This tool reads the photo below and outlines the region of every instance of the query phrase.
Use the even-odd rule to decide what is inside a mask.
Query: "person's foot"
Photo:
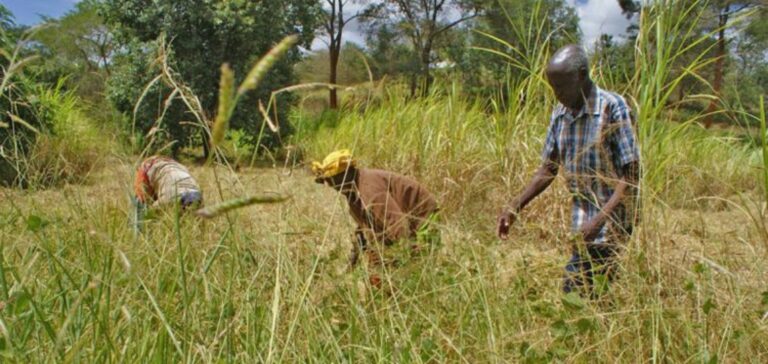
[[[349,258],[349,269],[351,270],[355,268],[358,262],[359,257],[359,253],[357,249],[353,248],[350,253]]]

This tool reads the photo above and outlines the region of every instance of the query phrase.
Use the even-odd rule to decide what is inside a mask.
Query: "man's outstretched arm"
[[[503,210],[499,216],[497,222],[497,234],[500,239],[504,240],[508,238],[509,230],[510,226],[516,221],[516,216],[523,208],[551,185],[558,172],[558,164],[551,159],[542,164],[534,175],[532,179],[521,194],[510,202]]]

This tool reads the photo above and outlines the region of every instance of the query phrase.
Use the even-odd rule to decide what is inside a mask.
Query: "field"
[[[517,46],[489,36],[504,51],[490,51],[509,62],[509,78],[498,94],[478,96],[465,91],[461,79],[439,74],[429,93],[410,97],[402,80],[383,78],[340,90],[342,107],[339,111],[323,110],[327,84],[293,86],[295,105],[270,103],[263,115],[286,115],[295,133],[280,140],[280,148],[259,150],[258,156],[238,143],[244,134],[236,128],[242,105],[295,38],[287,38],[254,67],[241,85],[229,66],[221,66],[216,113],[203,112],[191,92],[162,61],[164,74],[156,78],[186,102],[184,125],[209,132],[214,156],[203,163],[199,145],[186,146],[185,162],[202,186],[206,205],[272,191],[291,197],[286,202],[245,206],[209,220],[167,209],[153,211],[140,235],[133,230],[131,196],[134,169],[146,150],[170,145],[162,116],[144,136],[127,115],[95,125],[72,94],[48,89],[41,100],[55,106],[48,135],[27,124],[29,154],[14,152],[16,171],[24,183],[0,190],[0,362],[139,362],[228,363],[232,362],[407,363],[607,362],[768,363],[768,154],[765,111],[718,103],[735,123],[715,129],[702,127],[710,101],[721,101],[701,74],[712,65],[713,32],[705,35],[696,24],[705,21],[704,2],[647,2],[641,12],[628,75],[593,64],[591,73],[598,85],[624,95],[633,109],[641,155],[640,222],[619,259],[619,277],[595,299],[560,293],[563,267],[577,238],[570,231],[570,198],[562,176],[524,211],[505,242],[495,237],[496,214],[525,186],[540,163],[539,156],[554,98],[542,71],[551,54],[543,19],[516,28]],[[334,190],[314,183],[310,163],[339,148],[351,148],[362,166],[392,170],[415,177],[436,195],[441,208],[440,240],[422,256],[403,260],[402,266],[385,271],[383,288],[370,287],[365,264],[350,271],[346,265],[355,227],[343,199]],[[691,80],[705,84],[705,92],[673,101],[673,94]],[[170,101],[148,96],[148,100],[169,109]],[[21,60],[7,69],[19,72]],[[2,96],[23,106],[8,92]],[[698,113],[682,106],[700,105]]]
[[[651,137],[679,133],[657,150],[673,170],[655,175],[646,169],[644,183],[661,185],[644,195],[643,222],[622,256],[621,277],[599,301],[559,293],[560,277],[569,251],[568,196],[561,180],[530,206],[506,243],[494,238],[495,215],[508,198],[519,190],[536,167],[545,123],[501,113],[489,114],[451,95],[437,95],[426,100],[402,105],[394,98],[366,111],[342,117],[334,127],[321,127],[300,142],[310,161],[336,146],[351,145],[365,166],[396,169],[419,178],[438,195],[445,215],[441,225],[442,243],[428,255],[387,273],[387,291],[368,288],[365,268],[345,271],[353,227],[342,199],[330,188],[315,184],[306,166],[277,161],[273,167],[231,170],[219,164],[191,168],[203,186],[207,203],[271,190],[293,196],[283,204],[251,206],[207,221],[166,211],[156,214],[139,237],[131,229],[129,194],[134,160],[129,156],[110,155],[88,183],[41,191],[3,189],[2,220],[2,356],[9,361],[184,361],[448,362],[577,361],[765,362],[768,353],[766,263],[768,248],[760,154],[729,136],[704,131],[693,125],[655,126],[665,130]],[[645,139],[644,154],[659,146]],[[223,188],[218,194],[213,168]]]

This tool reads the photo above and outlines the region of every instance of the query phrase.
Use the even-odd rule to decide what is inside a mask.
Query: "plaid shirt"
[[[542,154],[543,161],[554,161],[563,167],[569,191],[572,195],[572,229],[574,233],[578,232],[582,225],[597,215],[613,194],[613,187],[620,177],[624,166],[631,162],[640,160],[629,107],[621,96],[595,87],[590,101],[594,101],[593,105],[585,105],[575,117],[563,104],[558,104],[553,111]],[[615,209],[610,219],[603,227],[594,242],[601,243],[609,240],[609,229],[621,228],[615,232],[626,232],[631,230],[631,221],[623,204]]]

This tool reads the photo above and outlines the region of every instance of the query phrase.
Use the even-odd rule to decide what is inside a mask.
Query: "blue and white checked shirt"
[[[624,166],[631,162],[640,160],[629,107],[622,96],[594,87],[593,91],[597,94],[579,112],[575,117],[563,104],[558,104],[553,111],[542,154],[543,161],[554,161],[563,167],[569,190],[573,196],[572,215],[572,231],[577,234],[583,224],[598,214],[614,192],[613,186],[618,182]],[[607,240],[609,229],[619,228],[627,232],[631,227],[631,220],[624,206],[619,206],[600,232],[594,243],[601,243]]]

